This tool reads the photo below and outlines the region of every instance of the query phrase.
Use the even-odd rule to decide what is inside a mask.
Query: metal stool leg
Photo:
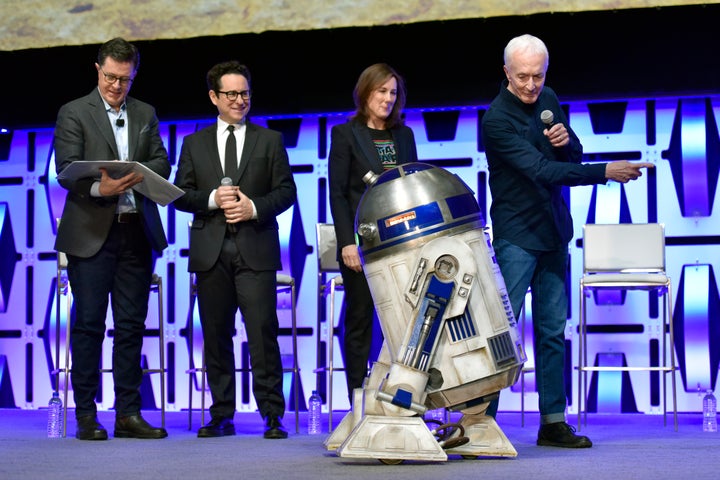
[[[333,387],[334,365],[334,335],[335,313],[335,296],[336,288],[335,279],[333,278],[330,283],[330,313],[328,321],[328,363],[327,367],[328,377],[328,431],[330,434],[333,430]]]
[[[165,364],[165,350],[164,327],[164,313],[163,286],[162,277],[155,274],[153,276],[153,289],[158,293],[158,330],[159,352],[159,368],[156,370],[149,370],[149,372],[155,371],[160,374],[160,381],[161,421],[162,428],[165,428],[166,422],[165,416],[166,410],[166,376],[167,372]]]
[[[295,427],[296,433],[299,433],[299,391],[300,387],[299,382],[299,368],[297,342],[296,294],[296,288],[294,279],[293,278],[291,289],[291,308],[292,330],[292,335],[293,363],[292,370],[293,380],[294,400],[295,422]]]
[[[68,279],[67,276],[67,256],[62,252],[57,252],[56,304],[55,333],[56,337],[55,354],[55,388],[57,392],[60,387],[60,376],[63,375],[63,416],[62,437],[66,437],[67,433],[67,417],[69,385],[70,363],[70,346],[71,320],[71,299]],[[65,344],[64,361],[61,362],[61,350],[60,343],[62,324],[61,305],[63,296],[66,296],[65,315],[66,322],[65,335]]]

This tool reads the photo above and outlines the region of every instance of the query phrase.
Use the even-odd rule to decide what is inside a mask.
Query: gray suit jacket
[[[58,174],[72,162],[90,160],[113,160],[119,158],[113,131],[101,97],[96,87],[86,96],[72,101],[62,106],[58,114],[54,135],[56,170]],[[68,191],[54,249],[73,255],[86,258],[97,253],[105,241],[112,225],[119,197],[98,198],[90,196],[90,190],[95,178],[82,178],[75,180],[61,180],[60,184]],[[140,162],[167,180],[171,170],[165,147],[159,134],[159,124],[154,107],[128,96],[126,101],[128,124],[129,160]],[[153,249],[159,253],[168,246],[156,203],[134,191],[137,209],[143,220],[144,229]]]
[[[251,269],[258,271],[277,270],[282,269],[277,217],[296,202],[296,187],[281,133],[247,122],[245,140],[239,166],[239,180],[234,183],[254,202],[257,212],[257,219],[236,224],[238,240],[243,258]],[[184,137],[175,183],[185,194],[174,202],[176,209],[194,214],[190,235],[189,272],[207,271],[214,265],[219,257],[226,231],[225,217],[222,209],[209,210],[208,204],[210,193],[219,186],[224,176],[217,145],[217,123]]]

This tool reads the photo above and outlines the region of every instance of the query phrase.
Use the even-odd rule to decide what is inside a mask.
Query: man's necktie
[[[228,136],[226,140],[225,153],[225,176],[231,178],[234,185],[237,182],[238,178],[238,172],[237,151],[236,140],[233,132],[235,128],[232,124],[227,127],[228,131]],[[227,224],[228,231],[234,233],[236,232],[236,226],[233,224]]]
[[[233,183],[237,182],[238,178],[238,171],[237,146],[235,137],[233,132],[235,128],[232,124],[227,127],[229,133],[226,141],[225,152],[225,175],[233,180]]]

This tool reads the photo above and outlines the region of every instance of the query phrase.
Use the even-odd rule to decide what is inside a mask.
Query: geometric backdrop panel
[[[577,364],[577,287],[582,271],[582,227],[584,223],[657,222],[665,224],[667,269],[675,287],[676,346],[684,385],[677,402],[680,411],[700,411],[697,387],[716,387],[720,326],[716,273],[720,267],[720,217],[716,203],[720,150],[717,116],[720,108],[720,97],[708,96],[571,101],[562,105],[583,144],[587,163],[624,159],[654,163],[655,168],[633,183],[568,188],[567,198],[574,220],[574,237],[570,244],[569,303],[567,328],[569,397],[577,389],[573,366]],[[40,128],[12,131],[8,158],[0,158],[0,407],[35,409],[46,405],[53,388],[55,313],[58,308],[64,320],[65,297],[56,305],[55,219],[60,216],[65,191],[57,185],[52,147],[53,125]],[[335,365],[342,367],[341,341],[326,342],[325,307],[318,301],[315,223],[332,221],[328,201],[328,157],[330,128],[345,121],[349,112],[331,112],[319,114],[255,117],[253,121],[283,132],[298,190],[298,202],[279,218],[284,271],[296,279],[300,398],[306,399],[315,387],[327,396],[327,383],[313,371],[326,360],[328,346],[333,344]],[[191,394],[194,407],[199,405],[197,383],[185,372],[199,361],[200,336],[189,342],[188,331],[200,332],[196,309],[191,303],[187,256],[189,215],[168,205],[160,210],[170,244],[156,264],[156,273],[163,278],[165,355],[168,372],[166,399],[168,411],[187,409]],[[461,105],[453,107],[407,109],[406,122],[415,132],[420,159],[455,173],[474,191],[487,221],[491,197],[487,182],[487,162],[480,139],[480,121],[488,105]],[[633,333],[623,333],[623,327],[599,342],[597,362],[632,362],[647,354],[657,337],[657,303],[641,295],[628,295],[622,309],[607,301],[588,310],[592,324],[626,324]],[[589,402],[609,411],[627,411],[623,404],[645,413],[659,413],[653,382],[634,373],[628,378],[602,378],[592,387]],[[161,133],[171,158],[173,180],[183,138],[214,119],[181,120],[161,119]],[[239,380],[238,410],[255,410],[247,375]],[[520,410],[522,391],[515,386],[501,395],[501,410]],[[334,381],[334,408],[348,408],[342,371]],[[142,352],[150,368],[157,363],[160,347],[154,338],[147,338]],[[238,317],[236,343],[238,366],[246,360],[244,332]],[[112,376],[104,375],[101,408],[112,408]],[[278,295],[278,312],[282,325],[289,325],[289,300]],[[281,328],[280,344],[284,357],[291,352],[290,328]],[[142,388],[159,405],[159,384],[154,377]],[[152,334],[157,331],[158,309],[151,303],[147,325]],[[537,410],[535,392],[526,391],[525,409]],[[288,409],[292,406],[291,378],[285,378]],[[108,316],[108,331],[112,330],[112,318]],[[533,322],[530,309],[525,322]]]

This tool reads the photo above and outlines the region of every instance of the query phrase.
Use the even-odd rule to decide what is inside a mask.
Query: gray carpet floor
[[[519,479],[537,480],[554,479],[638,479],[720,479],[720,468],[715,460],[720,457],[720,433],[703,433],[700,413],[679,414],[679,431],[674,431],[671,415],[665,427],[662,416],[590,414],[580,433],[590,436],[594,443],[593,448],[577,450],[536,446],[538,414],[526,414],[524,427],[519,413],[500,413],[497,421],[518,452],[516,458],[486,458],[468,459],[450,456],[447,462],[424,462],[410,461],[397,465],[387,465],[372,459],[359,460],[342,458],[322,447],[325,435],[308,435],[305,431],[305,412],[300,417],[300,433],[295,433],[294,415],[290,411],[283,420],[291,433],[287,440],[264,440],[262,421],[256,413],[238,413],[235,418],[238,435],[231,437],[198,439],[196,434],[200,421],[200,415],[195,413],[193,430],[188,430],[188,412],[170,412],[165,416],[169,437],[161,440],[112,439],[114,412],[99,412],[99,418],[111,435],[107,442],[76,441],[74,420],[68,423],[68,437],[63,439],[46,439],[46,410],[0,409],[0,479],[242,479],[323,479],[328,478],[413,480],[442,478]],[[145,419],[156,425],[160,425],[160,412],[144,412]],[[335,427],[342,418],[344,412],[336,412]],[[576,417],[570,417],[571,424],[576,425]]]

